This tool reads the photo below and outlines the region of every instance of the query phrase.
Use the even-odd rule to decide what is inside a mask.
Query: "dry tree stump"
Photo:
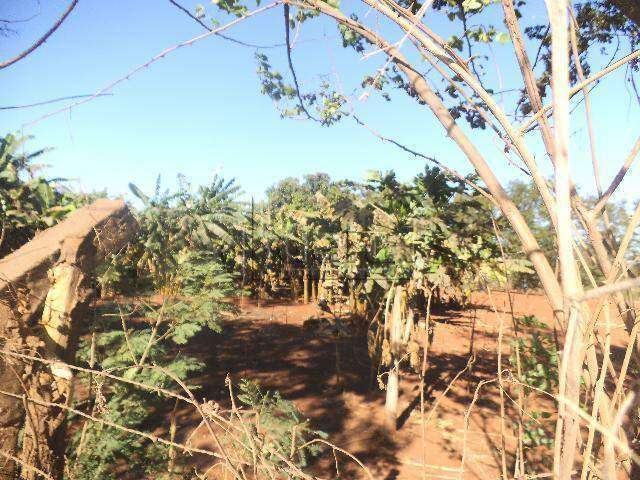
[[[73,400],[73,372],[64,364],[74,359],[77,343],[77,331],[93,295],[91,282],[95,268],[107,258],[125,246],[137,228],[136,222],[123,200],[101,199],[72,213],[62,222],[36,235],[34,239],[0,260],[0,391],[0,480],[15,479],[19,470],[21,479],[39,479],[36,468],[56,480],[62,478],[66,445],[66,411],[58,407],[47,406],[48,403],[67,405]],[[28,362],[10,353],[46,358],[60,363]],[[18,444],[18,433],[24,428],[21,449]]]

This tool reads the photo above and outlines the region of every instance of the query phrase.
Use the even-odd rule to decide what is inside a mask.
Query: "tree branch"
[[[612,284],[606,285],[589,290],[583,294],[575,298],[575,301],[581,302],[624,291],[640,287],[640,278],[633,278],[625,280]]]
[[[499,204],[501,210],[511,224],[522,243],[523,249],[535,268],[554,311],[562,311],[563,306],[561,291],[554,272],[518,208],[512,201],[493,171],[477,148],[455,121],[442,101],[429,86],[426,81],[415,68],[411,66],[402,54],[379,35],[357,21],[347,17],[340,11],[319,0],[308,0],[300,5],[316,9],[359,34],[383,50],[406,76],[413,90],[429,107],[446,130],[447,134],[458,146],[477,171],[490,192]],[[443,51],[438,55],[452,61]],[[394,21],[399,20],[392,12]]]
[[[84,94],[82,95],[77,95],[61,97],[34,103],[21,105],[7,106],[0,106],[0,110],[8,110],[15,109],[30,108],[45,105],[62,101],[66,100],[70,100],[91,97],[93,94]],[[112,96],[112,93],[104,93],[97,96]]]
[[[305,105],[301,95],[296,73],[292,61],[290,39],[290,26],[289,24],[290,20],[289,5],[286,1],[283,6],[284,10],[285,35],[288,65],[293,78],[296,92],[300,107],[309,119],[319,122],[321,122],[309,113]]]
[[[604,207],[606,203],[619,186],[630,168],[640,149],[640,137],[639,137],[633,147],[624,164],[623,164],[614,178],[611,184],[606,191],[598,200],[592,211],[593,216],[597,216]]]
[[[54,25],[39,39],[27,49],[15,57],[0,63],[0,69],[5,68],[23,59],[43,44],[60,26],[78,3],[78,0],[72,0],[72,1],[67,9]]]
[[[508,29],[513,43],[514,49],[524,81],[526,90],[535,114],[543,108],[543,107],[535,75],[526,51],[521,31],[513,2],[513,0],[502,0],[503,8],[505,16],[505,23]],[[543,141],[549,154],[553,156],[553,143],[552,132],[546,118],[544,115],[541,119]]]
[[[247,47],[259,49],[265,49],[278,48],[284,46],[284,44],[264,45],[253,44],[236,39],[220,33],[215,34],[224,39],[233,43]],[[173,0],[168,0],[169,2],[184,13],[191,18],[205,29],[210,32],[213,30],[208,26],[200,19],[194,15],[187,9],[175,1]]]
[[[588,78],[584,82],[580,82],[570,89],[570,97],[572,97],[579,92],[586,86],[596,81],[622,66],[635,59],[640,57],[640,49],[638,49],[602,70]],[[528,120],[522,124],[519,130],[522,133],[528,131],[530,127],[536,123],[540,117],[544,115],[553,108],[553,104],[549,104],[544,107]]]
[[[283,2],[281,0],[277,0],[264,6],[248,12],[244,15],[233,20],[226,24],[208,32],[197,36],[177,44],[162,51],[146,62],[134,68],[124,75],[106,85],[90,96],[61,108],[50,112],[22,126],[32,126],[45,119],[70,110],[78,106],[91,101],[101,95],[108,92],[116,86],[170,54],[183,47],[192,45],[197,42],[228,29],[249,18],[263,12],[275,7]]]

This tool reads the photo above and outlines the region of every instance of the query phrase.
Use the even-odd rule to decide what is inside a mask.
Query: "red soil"
[[[196,353],[207,363],[207,375],[191,383],[200,384],[203,397],[224,403],[228,395],[223,381],[228,373],[234,381],[244,378],[255,380],[267,389],[280,391],[284,398],[294,401],[315,427],[328,433],[331,442],[355,455],[369,468],[375,479],[500,479],[501,452],[499,392],[495,382],[483,383],[497,378],[498,342],[501,320],[503,325],[502,358],[503,370],[509,370],[510,340],[513,334],[509,295],[496,291],[491,302],[487,294],[474,294],[470,306],[460,311],[442,311],[434,313],[435,333],[429,357],[424,409],[427,417],[438,401],[438,406],[427,426],[423,444],[418,381],[416,374],[406,373],[401,382],[399,430],[391,436],[383,427],[384,391],[371,384],[366,346],[344,340],[340,349],[343,384],[341,389],[336,387],[335,346],[331,338],[319,337],[302,328],[303,321],[320,314],[314,305],[273,303],[263,307],[247,301],[240,316],[224,323],[222,335],[200,344]],[[533,315],[552,326],[552,313],[544,297],[534,294],[511,294],[515,316]],[[338,455],[341,478],[366,478],[361,469],[346,457]],[[314,467],[315,473],[324,478],[335,478],[334,456],[329,452]],[[507,398],[506,434],[508,451],[512,453],[515,440],[513,426],[516,412],[511,401]],[[199,422],[193,413],[184,411],[177,423],[183,426],[182,435],[188,435]],[[476,360],[456,381],[444,397],[442,393],[473,356]],[[195,435],[194,445],[212,447],[204,432]],[[194,461],[205,470],[211,459],[194,457]],[[465,429],[465,417],[476,391],[477,397],[468,416],[468,428]],[[513,460],[508,454],[507,459],[511,476]],[[622,354],[619,346],[614,352],[614,358]],[[464,453],[464,471],[459,470]],[[492,302],[499,314],[493,311]]]

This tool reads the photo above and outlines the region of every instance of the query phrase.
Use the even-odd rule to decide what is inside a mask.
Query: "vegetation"
[[[531,329],[530,336],[512,339],[510,362],[511,366],[518,374],[518,379],[527,386],[524,390],[525,402],[529,401],[538,397],[538,392],[554,391],[557,387],[558,381],[558,354],[556,344],[552,334],[547,331],[547,326],[533,316],[526,316],[515,320],[519,328],[527,330]],[[529,448],[529,452],[535,452],[534,447],[553,445],[551,414],[547,411],[535,409],[529,409],[529,418],[525,420],[523,442]]]
[[[294,301],[315,302],[332,317],[321,326],[338,343],[341,336],[366,335],[372,369],[387,394],[388,428],[395,429],[400,373],[408,368],[420,373],[420,353],[427,355],[417,325],[428,320],[432,307],[464,307],[474,290],[506,287],[508,280],[521,289],[540,285],[511,230],[489,200],[468,185],[478,178],[462,179],[429,167],[406,183],[398,180],[394,173],[370,172],[363,183],[334,181],[324,173],[284,179],[267,190],[265,201],[247,203],[240,200],[240,186],[216,176],[206,185],[194,188],[180,175],[177,190],[162,189],[159,177],[151,197],[132,184],[131,189],[143,206],[135,213],[140,227],[134,240],[101,268],[97,279],[103,297],[141,298],[127,303],[105,303],[81,342],[76,361],[98,371],[114,372],[148,386],[142,389],[129,383],[109,382],[93,374],[83,374],[78,381],[88,396],[83,410],[108,422],[139,431],[161,426],[163,417],[175,418],[177,401],[163,395],[149,395],[146,388],[166,390],[203,372],[204,363],[186,353],[197,336],[220,332],[223,318],[231,318],[239,310],[231,300],[234,296],[253,296],[260,300],[287,297]],[[300,469],[323,450],[315,440],[327,438],[323,432],[312,428],[292,403],[246,379],[237,384],[242,440],[229,439],[229,445],[249,462],[257,447],[265,462],[287,469],[281,459],[294,451],[293,465]],[[70,421],[79,426],[69,447],[68,478],[119,478],[118,466],[126,463],[130,472],[138,476],[183,474],[188,465],[177,461],[175,450],[165,444],[149,443],[140,435],[71,415]],[[516,319],[517,328],[528,333],[512,339],[510,364],[523,386],[523,405],[537,404],[538,393],[556,390],[558,383],[556,340],[534,316]],[[531,185],[515,182],[509,187],[544,249],[551,254],[555,246],[546,214]],[[532,407],[522,420],[523,443],[531,454],[552,444],[552,416]],[[73,192],[60,193],[41,178],[20,183],[19,175],[12,186],[32,202],[36,185],[53,196],[48,207],[60,219],[81,202]],[[19,161],[6,152],[10,164],[27,170],[33,154],[25,154]],[[626,209],[619,207],[609,215],[613,225],[623,225]],[[30,224],[31,237],[41,224]]]
[[[6,255],[31,239],[37,231],[52,226],[78,205],[80,197],[71,194],[64,184],[64,180],[58,179],[49,180],[37,174],[43,166],[33,163],[46,152],[42,150],[24,154],[23,147],[28,138],[7,134],[0,141],[0,256]]]
[[[180,176],[177,191],[162,190],[159,178],[152,197],[131,185],[132,191],[143,204],[137,215],[139,232],[126,249],[117,253],[99,272],[98,281],[103,296],[143,296],[146,300],[103,308],[79,346],[78,361],[94,369],[117,373],[153,388],[169,388],[176,379],[184,382],[204,368],[201,362],[180,352],[205,330],[220,332],[220,320],[238,310],[229,300],[240,292],[260,298],[287,296],[305,301],[315,300],[337,320],[336,335],[345,328],[338,319],[348,311],[368,330],[373,371],[391,367],[388,339],[378,333],[386,330],[386,316],[380,315],[396,285],[404,285],[405,299],[414,315],[405,329],[413,330],[418,319],[427,315],[428,304],[464,304],[472,290],[486,283],[502,284],[509,272],[530,272],[526,260],[513,260],[507,265],[501,260],[491,221],[492,205],[461,181],[428,168],[409,182],[399,182],[394,173],[371,172],[365,183],[333,182],[327,174],[307,175],[304,180],[286,179],[268,189],[265,202],[244,204],[238,199],[239,189],[234,182],[215,177],[210,184],[194,189]],[[72,416],[70,421],[81,423],[69,451],[68,478],[118,478],[117,465],[124,461],[139,476],[179,471],[166,445],[150,444],[135,434]],[[79,379],[88,396],[84,410],[107,421],[135,429],[149,429],[171,410],[171,401],[126,383],[108,382],[90,373]],[[288,452],[291,448],[290,428],[296,424],[299,444],[325,435],[308,427],[293,405],[276,394],[265,393],[255,384],[242,382],[238,400],[260,419],[261,428],[250,435],[265,446],[269,460],[278,462],[271,452]],[[296,465],[303,467],[320,449],[315,443],[296,452]],[[413,367],[417,368],[417,345],[412,334],[403,340]],[[71,192],[55,197],[54,211],[74,198]]]
[[[640,15],[636,2],[625,0],[546,0],[546,13],[531,1],[437,0],[430,2],[313,0],[261,2],[220,0],[191,9],[169,2],[209,32],[165,50],[87,98],[43,116],[40,121],[109,92],[120,83],[178,50],[215,34],[235,43],[251,46],[222,32],[253,16],[282,6],[285,39],[280,53],[255,46],[259,89],[276,104],[280,117],[311,121],[325,128],[350,120],[403,153],[426,160],[430,164],[408,181],[400,181],[394,172],[370,172],[364,181],[335,181],[323,173],[284,179],[269,188],[263,200],[244,202],[236,181],[216,176],[196,188],[180,175],[176,191],[163,190],[159,177],[152,196],[130,184],[139,202],[136,237],[95,273],[84,259],[68,259],[60,247],[67,278],[53,264],[21,276],[26,285],[2,285],[0,332],[3,353],[0,374],[25,390],[0,392],[16,401],[0,418],[0,434],[11,436],[0,473],[6,477],[87,479],[129,476],[179,478],[192,475],[186,452],[211,456],[206,473],[228,478],[308,478],[323,450],[333,452],[336,479],[341,477],[337,451],[374,478],[362,461],[330,442],[322,427],[306,420],[294,403],[252,381],[227,378],[223,403],[205,399],[193,384],[206,366],[193,352],[202,338],[212,346],[251,296],[257,304],[274,300],[316,304],[320,312],[304,324],[333,341],[337,391],[342,390],[341,346],[345,339],[368,346],[367,367],[385,393],[384,434],[397,441],[395,431],[418,404],[422,437],[421,478],[427,478],[427,424],[460,376],[467,377],[459,474],[469,474],[467,444],[472,410],[480,402],[495,410],[500,440],[492,448],[501,479],[551,476],[556,480],[640,478],[640,405],[637,386],[640,346],[637,312],[640,201],[629,205],[612,200],[640,152],[640,138],[618,163],[611,182],[603,185],[596,141],[594,87],[610,73],[624,66],[623,78],[638,103]],[[24,153],[25,138],[9,135],[0,140],[0,255],[4,257],[99,194],[84,197],[71,191],[64,180],[43,178],[33,161],[45,152]],[[360,117],[353,104],[372,100],[391,104],[403,94],[420,109],[430,111],[469,166],[465,174],[372,128]],[[342,61],[354,83],[345,89],[338,71],[297,73],[293,47],[302,29],[313,22],[335,25],[338,45],[362,58],[383,57],[383,65],[372,72]],[[429,358],[439,311],[472,310],[467,364],[452,375],[427,414],[425,393],[440,388]],[[48,285],[44,298],[91,297],[87,285],[93,282],[103,298],[80,333],[75,305],[57,315],[67,320],[59,329],[47,323],[52,308],[33,296]],[[471,294],[484,292],[497,324],[484,343],[496,342],[490,370],[475,369],[477,320]],[[548,322],[516,315],[512,290],[542,292],[552,312]],[[60,19],[27,50],[0,64],[0,70],[16,64],[42,46],[66,20],[78,1],[73,0]],[[591,194],[571,176],[578,158],[592,163],[594,189]],[[177,432],[180,408],[194,408],[200,423],[188,432]],[[582,111],[589,143],[572,149],[574,120]],[[496,46],[509,44],[509,83],[516,87],[505,89]],[[491,142],[521,177],[513,183],[495,164]],[[407,377],[414,383],[415,399],[401,416],[400,393]],[[65,454],[51,455],[51,440],[59,432],[74,439]],[[502,289],[513,322],[508,329],[493,294]],[[444,38],[429,28],[427,10],[443,20]],[[196,448],[190,440],[202,427],[211,445]],[[8,35],[12,21],[0,20],[0,35]],[[479,401],[484,388],[494,388],[494,395]],[[508,368],[503,358],[506,335],[509,340]],[[55,341],[55,330],[72,348]],[[23,442],[20,459],[11,452]]]

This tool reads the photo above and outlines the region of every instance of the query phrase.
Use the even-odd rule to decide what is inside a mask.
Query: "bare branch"
[[[604,207],[611,196],[616,190],[629,170],[638,153],[640,150],[640,138],[639,136],[626,160],[614,178],[611,184],[603,195],[598,200],[592,211],[593,216],[597,216]]]
[[[45,105],[62,101],[66,100],[70,100],[82,98],[86,98],[92,96],[92,94],[84,94],[80,95],[77,95],[61,97],[34,103],[21,105],[8,106],[4,106],[0,107],[0,110],[8,110],[15,109],[30,108]],[[104,94],[100,94],[97,96],[112,96],[112,93],[105,93]]]
[[[262,45],[254,44],[236,39],[220,33],[217,33],[216,35],[228,41],[247,47],[259,49],[265,49],[278,48],[284,46],[284,44]],[[191,18],[205,29],[210,32],[213,30],[208,26],[199,18],[194,15],[187,9],[175,1],[173,0],[168,0],[169,2],[184,13]]]
[[[576,298],[577,301],[585,301],[607,295],[640,287],[640,277],[626,280],[587,291],[582,295]]]
[[[612,64],[608,67],[600,71],[588,78],[583,82],[580,82],[570,89],[570,96],[571,98],[577,93],[583,90],[583,88],[595,82],[624,65],[635,59],[640,57],[640,49],[639,49],[624,57],[618,61]],[[519,131],[523,133],[529,130],[531,126],[535,124],[540,118],[553,108],[553,104],[550,104],[545,106],[538,112],[520,126]]]
[[[52,476],[19,458],[14,456],[7,452],[0,450],[0,457],[2,457],[18,464],[23,468],[30,471],[34,472],[47,480],[54,480]]]
[[[517,58],[524,81],[526,90],[535,114],[542,109],[542,102],[533,70],[524,45],[522,35],[513,3],[513,0],[502,0],[503,8],[505,16],[505,23],[508,28],[513,44],[515,53]],[[553,152],[553,144],[552,133],[548,123],[546,117],[542,117],[542,137],[547,150],[551,155]]]
[[[290,33],[290,16],[289,5],[286,1],[283,6],[284,12],[285,33],[287,57],[289,68],[293,79],[297,97],[299,101],[299,106],[306,115],[308,119],[318,122],[320,121],[310,114],[307,109],[301,96],[299,84],[292,60],[291,52]]]
[[[208,32],[195,37],[168,48],[156,55],[146,62],[136,67],[123,76],[113,81],[89,97],[76,102],[54,111],[48,113],[24,125],[25,126],[32,126],[47,118],[69,111],[78,106],[88,102],[105,93],[110,91],[116,86],[170,54],[183,47],[192,45],[199,41],[222,32],[251,17],[275,7],[280,4],[283,0],[276,0],[276,1],[251,11],[241,17],[237,18],[226,24]]]
[[[72,0],[72,1],[67,9],[54,25],[41,37],[37,41],[24,51],[13,58],[0,63],[0,69],[5,68],[21,60],[38,48],[57,30],[74,8],[75,8],[79,0]]]
[[[602,189],[600,177],[600,169],[595,146],[595,136],[592,119],[591,108],[591,103],[588,89],[586,85],[582,90],[585,107],[585,113],[587,125],[594,178],[598,195],[602,195]],[[577,36],[578,24],[570,7],[570,37],[571,51],[573,56],[577,74],[580,82],[584,84],[585,78],[584,71],[581,64],[580,53],[578,50],[578,40]]]

